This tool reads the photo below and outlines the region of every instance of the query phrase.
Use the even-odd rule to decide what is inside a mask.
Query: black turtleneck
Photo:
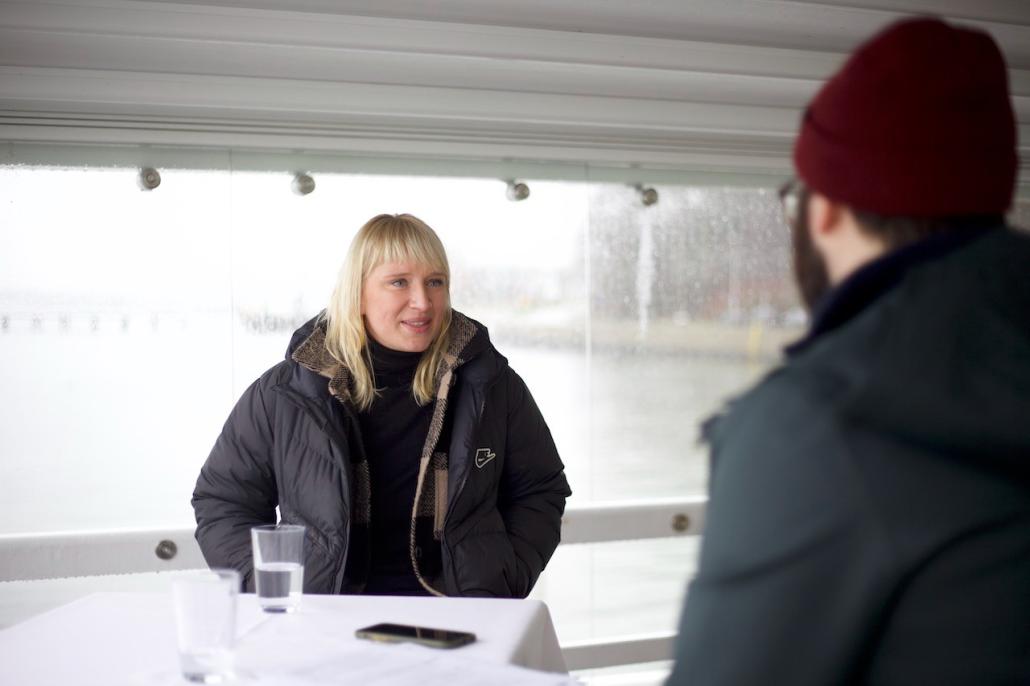
[[[420,407],[415,401],[412,390],[414,375],[422,354],[391,350],[370,339],[370,348],[375,386],[379,392],[370,408],[358,415],[370,473],[371,497],[370,571],[365,593],[381,595],[423,595],[427,593],[416,580],[409,553],[409,538],[412,510],[418,475],[419,462],[431,419],[432,403]]]

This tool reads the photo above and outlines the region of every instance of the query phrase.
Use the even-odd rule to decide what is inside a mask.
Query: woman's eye
[[[431,287],[437,288],[442,287],[445,285],[444,279],[438,278],[434,278],[428,280],[427,284]]]
[[[390,285],[396,287],[404,287],[407,283],[406,279],[396,279],[392,281],[391,280]]]

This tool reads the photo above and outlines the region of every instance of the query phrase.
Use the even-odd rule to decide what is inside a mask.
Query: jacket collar
[[[316,318],[311,332],[293,351],[290,357],[296,362],[307,369],[329,379],[329,389],[331,394],[342,400],[349,399],[350,371],[331,355],[325,345],[326,325],[324,313]],[[462,364],[477,351],[475,346],[469,346],[479,330],[475,322],[459,312],[453,310],[449,333],[450,341],[440,366],[437,371],[437,385],[444,376]]]
[[[816,340],[846,324],[898,285],[912,268],[924,263],[944,256],[993,231],[980,228],[969,228],[956,230],[929,237],[918,242],[890,252],[860,268],[823,297],[814,309],[812,315],[812,324],[807,334],[800,340],[786,347],[785,353],[792,358],[807,350]]]

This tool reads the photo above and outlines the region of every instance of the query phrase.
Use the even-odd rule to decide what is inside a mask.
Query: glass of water
[[[304,568],[303,548],[305,535],[305,526],[280,524],[259,526],[251,528],[256,591],[260,605],[265,612],[291,612],[297,609],[302,591]]]
[[[236,570],[213,569],[208,571],[187,574],[173,579],[172,586],[180,663],[183,675],[188,681],[207,684],[221,684],[233,678],[233,644],[235,636],[237,595],[240,587],[240,575]]]

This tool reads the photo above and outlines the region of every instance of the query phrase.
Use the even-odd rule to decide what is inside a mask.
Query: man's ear
[[[821,194],[813,191],[810,196],[807,208],[808,212],[808,224],[814,241],[833,233],[840,227],[844,206],[833,201]]]
[[[882,255],[886,249],[883,242],[863,232],[852,210],[846,205],[835,201],[821,194],[813,192],[809,197],[808,208],[809,236],[817,251],[825,262],[832,284],[838,283],[864,264]]]
[[[837,223],[840,206],[822,194],[813,191],[809,198],[809,225],[814,235],[824,235],[832,232]]]

